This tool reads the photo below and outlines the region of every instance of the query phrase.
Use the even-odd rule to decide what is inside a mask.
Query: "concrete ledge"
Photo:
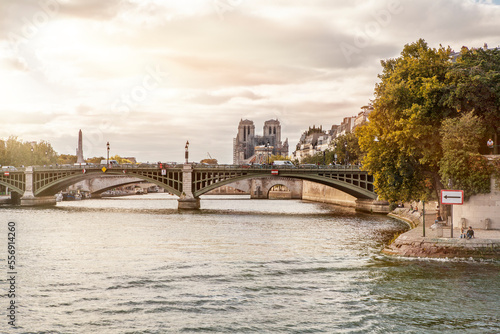
[[[374,200],[362,199],[357,199],[355,203],[356,203],[356,210],[365,212],[376,213],[388,214],[390,211],[390,207],[389,202],[385,201]]]
[[[39,206],[52,205],[56,205],[56,201],[55,196],[45,196],[41,197],[22,197],[20,201],[20,205],[23,206]]]
[[[178,209],[191,210],[201,209],[200,208],[200,198],[179,198],[178,201]]]
[[[12,203],[11,198],[9,195],[1,195],[0,198],[0,204],[10,204]]]

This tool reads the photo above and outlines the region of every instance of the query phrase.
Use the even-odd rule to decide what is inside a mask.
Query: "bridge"
[[[309,168],[297,168],[269,166],[211,165],[187,163],[180,165],[163,165],[155,164],[141,165],[115,166],[108,168],[102,165],[70,166],[53,166],[49,167],[33,166],[0,172],[0,185],[8,187],[12,190],[13,196],[17,196],[21,206],[30,206],[55,204],[55,194],[73,184],[83,180],[96,178],[105,175],[118,175],[140,179],[153,183],[173,194],[179,196],[178,203],[178,209],[195,209],[200,208],[200,196],[215,188],[243,180],[260,178],[261,179],[285,178],[305,180],[322,184],[338,189],[359,199],[374,201],[377,197],[373,185],[373,177],[356,166],[320,166]]]

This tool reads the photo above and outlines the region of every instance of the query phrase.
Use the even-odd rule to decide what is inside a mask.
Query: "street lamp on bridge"
[[[345,148],[345,164],[348,165],[348,155],[347,144],[347,140],[344,144]]]
[[[110,145],[108,141],[106,145],[107,147],[107,168],[109,168],[109,157]]]
[[[265,146],[266,148],[266,165],[269,165],[269,151],[270,143],[268,140]]]
[[[337,153],[336,151],[337,145],[336,141],[334,144],[334,163],[336,166],[337,162]]]
[[[188,158],[189,154],[188,149],[189,145],[189,141],[187,141],[185,147],[185,163],[188,164]]]

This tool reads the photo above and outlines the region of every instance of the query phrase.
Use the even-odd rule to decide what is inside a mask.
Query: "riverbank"
[[[424,238],[422,218],[418,212],[411,214],[408,209],[396,209],[388,215],[391,217],[406,222],[410,226],[410,230],[400,235],[390,244],[385,247],[382,252],[389,255],[409,257],[444,258],[458,258],[491,259],[500,260],[500,230],[489,230],[474,228],[475,233],[475,237],[469,240],[460,238],[460,229],[455,228],[453,231],[453,238],[451,238],[451,230],[449,226],[444,226],[442,230],[430,227],[434,224],[433,213],[426,214],[425,225],[425,236]]]

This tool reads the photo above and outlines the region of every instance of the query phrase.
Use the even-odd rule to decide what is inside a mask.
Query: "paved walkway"
[[[384,252],[388,254],[417,257],[469,257],[489,259],[500,259],[500,230],[487,230],[474,228],[474,238],[470,239],[460,238],[461,231],[457,227],[453,231],[453,238],[451,238],[451,230],[449,226],[445,226],[440,230],[431,228],[434,223],[435,212],[426,214],[426,219],[425,238],[423,235],[423,228],[422,223],[419,218],[419,213],[409,214],[406,209],[398,212],[398,218],[413,222],[416,227],[402,234],[391,244],[384,249]]]
[[[453,233],[453,239],[451,239],[451,230],[449,226],[442,229],[442,236],[438,236],[438,229],[433,229],[429,227],[435,223],[433,221],[430,225],[426,223],[425,238],[429,238],[433,239],[438,238],[444,238],[452,240],[465,240],[460,238],[461,230],[457,228],[454,228]],[[500,230],[494,230],[474,229],[474,238],[465,241],[469,242],[473,242],[487,239],[488,240],[495,240],[500,244]],[[410,238],[421,239],[423,238],[423,229],[421,224],[415,228],[408,231],[403,234]]]

